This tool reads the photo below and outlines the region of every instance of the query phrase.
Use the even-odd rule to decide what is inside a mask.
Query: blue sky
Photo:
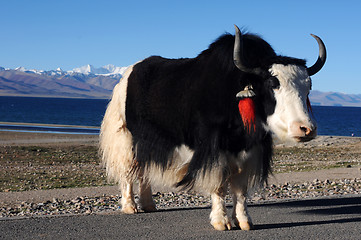
[[[233,23],[251,32],[260,34],[279,54],[306,59],[311,66],[316,60],[318,52],[317,42],[308,34],[313,33],[324,39],[328,52],[328,58],[325,66],[317,75],[313,76],[313,89],[317,90],[361,94],[361,81],[359,71],[361,67],[361,1],[321,1],[309,0],[297,1],[225,1],[196,0],[172,1],[143,0],[123,1],[107,0],[95,1],[89,0],[85,1],[69,0],[54,1],[32,0],[15,0],[9,1],[1,0],[0,5],[0,66],[7,68],[15,68],[21,66],[31,69],[51,70],[60,67],[65,71],[88,64],[98,67],[110,64],[118,66],[128,66],[151,55],[159,55],[172,58],[187,57],[195,57],[220,35],[226,32],[234,32]]]

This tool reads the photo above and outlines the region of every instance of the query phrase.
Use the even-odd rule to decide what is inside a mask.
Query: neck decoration
[[[255,95],[252,85],[248,85],[243,90],[238,93],[237,93],[236,97],[237,97],[241,98],[238,105],[239,111],[240,114],[244,125],[245,130],[250,134],[251,132],[256,130],[255,121],[255,106],[253,98]]]

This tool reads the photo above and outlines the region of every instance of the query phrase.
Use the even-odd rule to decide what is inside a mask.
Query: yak
[[[249,33],[242,33],[235,24],[235,35],[227,33],[221,36],[195,58],[168,59],[158,56],[151,56],[129,67],[118,84],[114,88],[112,97],[107,107],[101,127],[100,138],[100,153],[109,179],[119,184],[122,195],[122,212],[129,214],[138,213],[138,207],[144,211],[156,211],[156,206],[152,198],[151,184],[171,187],[177,190],[192,190],[210,194],[212,205],[210,217],[211,223],[216,230],[230,230],[232,225],[226,211],[225,196],[229,190],[233,197],[233,221],[236,227],[246,230],[253,229],[252,221],[247,211],[246,197],[249,189],[265,184],[271,171],[274,139],[298,142],[309,141],[317,136],[317,127],[311,113],[311,107],[308,96],[311,89],[311,76],[318,72],[324,65],[326,58],[326,47],[318,36],[310,34],[318,41],[319,57],[314,66],[306,67],[306,60],[277,55],[270,44],[257,35]],[[134,201],[133,184],[136,180],[139,184],[139,202]]]

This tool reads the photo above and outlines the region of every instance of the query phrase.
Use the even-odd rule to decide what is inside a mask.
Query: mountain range
[[[309,97],[312,105],[321,106],[346,106],[357,107],[361,107],[361,94],[350,94],[335,92],[323,92],[315,90],[312,90]]]
[[[34,69],[30,70],[20,67],[13,69],[9,69],[0,67],[0,96],[58,97],[79,98],[109,98],[113,88],[121,78],[127,67],[118,67],[111,64],[98,68],[91,65],[87,65],[68,71],[64,71],[60,68],[48,71]],[[310,96],[311,105],[326,106],[348,106],[361,107],[361,94],[349,94],[334,92],[323,92],[312,90]]]
[[[23,67],[19,67],[15,69],[6,69],[0,66],[0,96],[26,96],[49,97],[89,98],[109,98],[112,90],[115,85],[120,79],[127,67],[117,67],[113,65],[107,65],[100,68],[96,68],[91,65],[87,65],[82,67],[74,69],[70,71],[64,71],[59,68],[55,70],[46,71],[40,70],[28,70]]]

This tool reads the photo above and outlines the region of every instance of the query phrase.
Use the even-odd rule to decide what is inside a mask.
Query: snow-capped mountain
[[[82,67],[76,68],[70,71],[64,71],[60,68],[48,71],[32,69],[27,69],[23,67],[19,67],[15,69],[11,69],[0,67],[0,95],[5,96],[42,96],[63,97],[102,98],[109,98],[111,92],[115,85],[119,81],[127,67],[117,67],[111,64],[98,68],[91,65],[87,65]]]
[[[55,70],[46,71],[42,70],[31,69],[27,69],[23,67],[19,67],[14,69],[14,70],[28,73],[33,73],[41,75],[66,75],[77,74],[92,75],[113,76],[121,76],[127,68],[128,67],[118,67],[112,64],[109,64],[99,68],[97,68],[92,65],[89,64],[69,71],[63,71],[60,67]],[[10,69],[4,69],[3,67],[3,70],[12,70]]]
[[[88,64],[79,68],[75,68],[71,71],[68,71],[68,73],[77,73],[86,74],[103,75],[107,76],[112,75],[122,75],[127,68],[128,67],[117,67],[111,64],[99,68],[95,68],[94,66]]]

